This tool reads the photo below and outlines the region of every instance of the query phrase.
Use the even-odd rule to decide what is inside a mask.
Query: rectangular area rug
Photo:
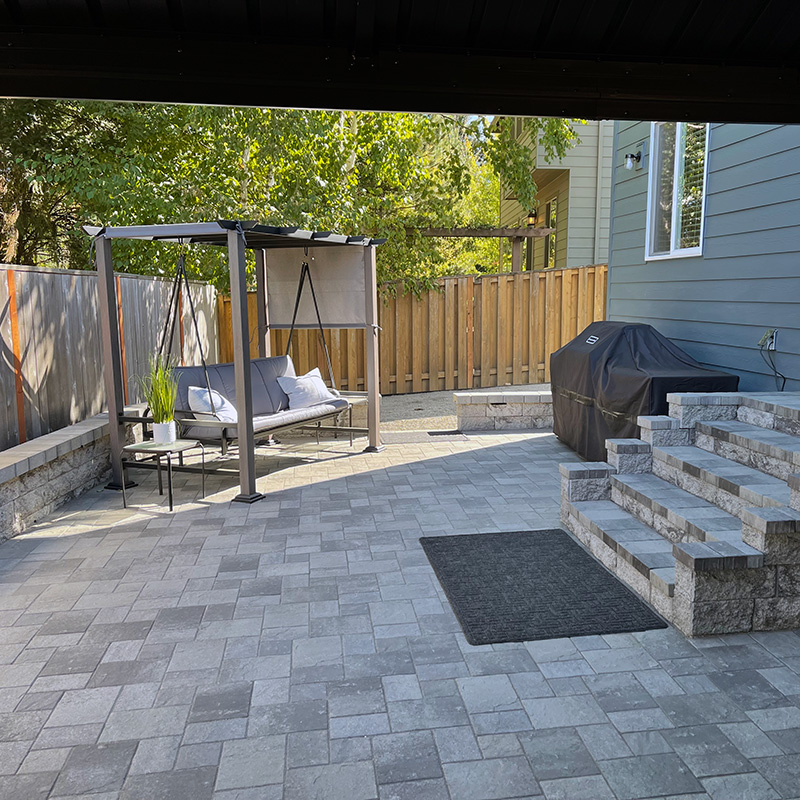
[[[469,643],[476,645],[640,631],[667,627],[666,623],[629,589],[598,562],[562,529],[536,531],[424,537],[420,541]]]

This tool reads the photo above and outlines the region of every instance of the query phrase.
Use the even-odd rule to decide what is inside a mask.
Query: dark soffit
[[[747,122],[800,122],[800,4],[794,0],[650,0],[343,0],[0,0],[0,95],[322,108],[566,116],[624,119],[688,119]]]

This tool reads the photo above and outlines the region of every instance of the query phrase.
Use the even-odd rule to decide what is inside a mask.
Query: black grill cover
[[[551,355],[551,381],[555,435],[589,461],[606,461],[605,439],[610,438],[635,438],[639,436],[638,415],[660,415],[668,413],[667,392],[725,392],[738,390],[738,376],[705,368],[649,325],[608,321],[594,322],[576,338]]]

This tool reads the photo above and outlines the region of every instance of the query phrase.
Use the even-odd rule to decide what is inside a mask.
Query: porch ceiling
[[[655,0],[645,6],[628,0],[433,0],[327,0],[280,4],[254,0],[90,0],[48,4],[40,0],[3,0],[0,4],[0,94],[7,96],[62,97],[300,107],[497,113],[628,119],[694,119],[747,122],[800,122],[800,5],[790,0],[729,0],[723,11],[714,0]]]

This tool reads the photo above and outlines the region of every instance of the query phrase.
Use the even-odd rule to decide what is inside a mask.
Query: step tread
[[[578,501],[570,503],[581,522],[626,560],[667,594],[671,594],[674,583],[675,560],[672,543],[611,501]]]
[[[723,421],[698,421],[697,430],[719,439],[739,445],[760,453],[789,461],[797,461],[796,457],[800,455],[800,438],[775,430],[760,427],[736,420],[727,420]]]
[[[800,420],[800,393],[774,393],[769,392],[765,393],[745,393],[741,395],[741,405],[796,420]]]
[[[653,457],[684,470],[685,465],[691,466],[698,477],[733,494],[754,505],[788,505],[790,496],[789,488],[786,482],[755,469],[694,446],[653,447]]]
[[[674,522],[685,522],[694,527],[694,535],[700,540],[741,542],[741,520],[709,502],[690,493],[650,473],[643,474],[621,474],[612,476],[612,484],[622,485],[627,487],[635,493],[639,501],[645,500],[645,506]]]

